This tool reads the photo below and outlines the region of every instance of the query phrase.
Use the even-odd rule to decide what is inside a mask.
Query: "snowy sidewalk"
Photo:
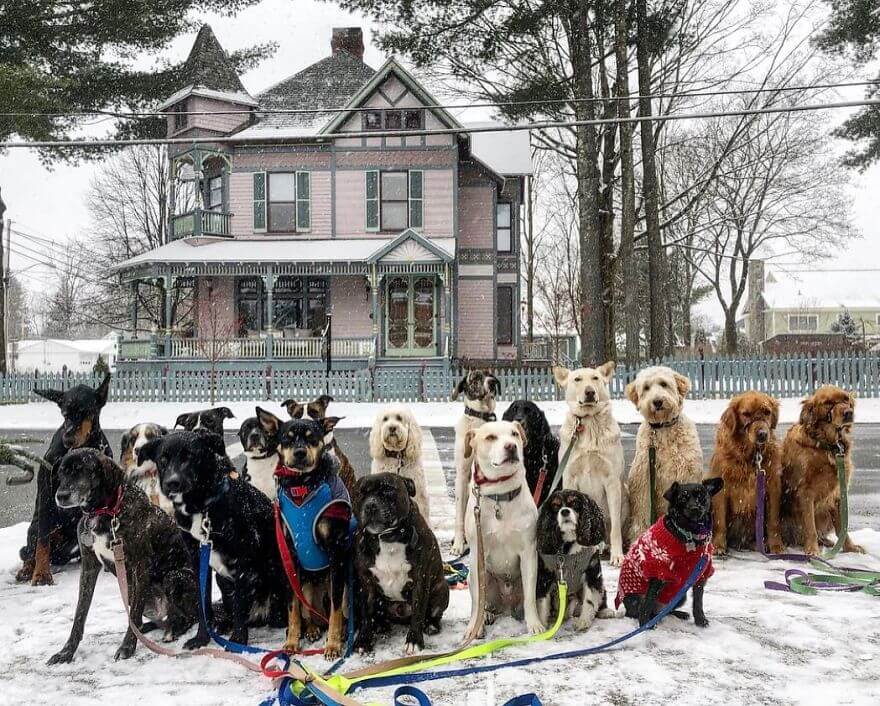
[[[442,680],[421,685],[436,705],[498,706],[516,694],[534,690],[546,705],[615,704],[721,704],[790,703],[873,704],[880,700],[877,666],[880,661],[880,601],[862,594],[807,597],[765,591],[763,580],[780,578],[785,562],[768,563],[756,555],[746,554],[719,562],[706,590],[705,607],[711,625],[703,630],[671,618],[650,633],[639,636],[611,652],[592,657],[554,661],[452,681]],[[124,633],[125,621],[115,582],[110,574],[101,575],[83,641],[72,664],[46,668],[45,661],[67,640],[76,600],[78,565],[57,573],[55,587],[33,587],[14,584],[13,575],[26,526],[21,524],[0,531],[0,671],[3,675],[0,703],[23,706],[56,702],[72,706],[101,703],[196,706],[256,706],[269,691],[269,682],[232,664],[205,658],[178,661],[155,656],[140,646],[131,661],[113,662],[113,655]],[[572,650],[602,643],[634,628],[634,620],[598,620],[587,633],[573,633],[567,624],[553,641],[498,653],[487,660],[493,663]],[[465,629],[469,608],[467,591],[454,591],[441,635],[427,638],[428,650],[453,646]],[[844,556],[840,563],[880,567],[880,533],[862,529],[853,535],[874,557]],[[350,659],[350,668],[402,654],[404,629],[397,629],[383,641],[375,657]],[[522,624],[502,618],[489,628],[488,638],[521,634]],[[390,688],[355,693],[363,703],[391,705]],[[282,642],[282,631],[255,630],[253,642],[275,647]],[[615,593],[617,572],[605,566],[605,578],[610,600]],[[321,666],[321,658],[310,658],[311,663]]]

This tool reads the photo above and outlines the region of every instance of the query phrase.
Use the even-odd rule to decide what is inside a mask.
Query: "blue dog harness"
[[[282,518],[292,540],[297,559],[304,570],[315,572],[328,568],[330,564],[330,556],[319,546],[316,535],[317,523],[329,508],[336,506],[345,510],[350,517],[349,537],[352,535],[357,522],[352,513],[350,496],[344,484],[338,476],[334,475],[311,488],[307,485],[292,486],[287,488],[278,487],[278,499]]]

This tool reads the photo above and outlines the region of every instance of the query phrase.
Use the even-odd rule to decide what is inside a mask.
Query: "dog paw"
[[[785,549],[784,544],[780,541],[769,541],[768,544],[769,553],[774,554],[780,554],[784,553]]]
[[[526,621],[530,633],[536,635],[544,632],[546,628],[536,615]]]
[[[246,628],[236,628],[230,633],[229,637],[229,641],[234,642],[240,644],[248,644],[248,632]]]
[[[305,632],[304,630],[306,640],[310,642],[315,642],[321,638],[322,630],[320,626],[312,624],[308,624],[305,628]]]
[[[451,551],[454,557],[458,557],[462,555],[466,551],[467,545],[463,537],[456,537],[453,542],[452,546]]]
[[[623,553],[617,552],[611,552],[610,562],[611,566],[618,567],[622,565],[624,557]]]
[[[728,549],[726,544],[713,544],[714,548],[714,556],[721,557],[726,555]]]
[[[338,640],[328,641],[325,646],[323,655],[326,661],[334,661],[338,659],[342,656],[343,649],[341,641]]]
[[[198,634],[183,643],[184,650],[192,650],[204,647],[208,644],[210,640],[209,636]]]
[[[405,654],[408,656],[412,656],[417,654],[421,651],[422,647],[417,644],[407,641],[405,645]]]
[[[134,655],[136,644],[129,644],[123,643],[116,652],[113,659],[117,661],[121,660],[125,660],[130,658]]]
[[[594,617],[588,614],[589,615],[581,615],[574,619],[573,623],[577,631],[585,631],[589,629],[593,623]]]
[[[865,549],[860,545],[847,541],[845,544],[843,551],[845,552],[865,554]]]
[[[699,627],[704,628],[709,626],[709,622],[705,616],[694,616],[694,620],[695,624]]]
[[[30,580],[32,586],[44,586],[53,585],[54,581],[50,570],[46,570],[44,571],[40,570],[38,571],[34,571]]]
[[[354,645],[354,649],[357,653],[361,654],[365,654],[372,653],[374,649],[374,641],[371,639],[363,638],[359,636]]]
[[[49,658],[46,663],[49,666],[60,664],[64,664],[72,662],[74,654],[74,650],[65,648],[60,651]]]
[[[424,629],[425,634],[430,635],[438,635],[441,629],[439,625],[436,625],[432,623],[428,623]]]
[[[405,646],[405,651],[407,655],[415,654],[424,649],[424,639],[422,634],[413,630],[409,630],[406,637]]]
[[[819,543],[811,543],[804,546],[804,553],[810,556],[817,556],[821,553],[818,544]]]
[[[295,654],[299,653],[300,649],[300,641],[297,639],[287,639],[282,647],[282,651],[288,654]]]
[[[623,609],[618,610],[608,607],[600,609],[597,613],[597,617],[600,619],[615,619],[624,617],[625,613]]]
[[[486,610],[484,616],[484,624],[489,625],[494,624],[496,618],[496,614],[492,611]]]
[[[18,571],[15,576],[15,581],[19,583],[30,582],[34,571],[35,565],[33,561],[25,561]]]

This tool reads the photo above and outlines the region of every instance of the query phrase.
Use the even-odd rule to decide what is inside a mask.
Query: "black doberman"
[[[53,468],[52,472],[42,466],[37,475],[37,494],[33,516],[27,534],[27,544],[19,551],[23,564],[16,576],[18,582],[30,581],[34,585],[52,585],[51,565],[63,565],[78,556],[77,524],[81,516],[80,509],[60,509],[55,502],[58,480],[56,470],[59,463],[69,450],[77,448],[94,448],[113,458],[110,445],[100,426],[100,413],[107,400],[111,376],[107,374],[101,384],[94,389],[85,385],[78,385],[66,391],[51,389],[34,389],[35,394],[57,404],[63,416],[63,422],[53,436],[44,458]]]

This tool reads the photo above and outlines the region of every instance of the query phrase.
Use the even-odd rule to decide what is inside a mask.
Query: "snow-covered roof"
[[[137,256],[115,266],[114,271],[126,270],[141,264],[152,263],[204,263],[239,262],[243,263],[264,262],[269,263],[292,262],[368,262],[374,256],[383,254],[394,241],[401,239],[402,234],[394,238],[306,239],[268,237],[264,239],[218,239],[202,237],[181,239]],[[431,244],[451,257],[455,257],[455,240],[451,238],[430,239]]]
[[[171,107],[176,104],[184,98],[191,96],[203,97],[228,102],[255,107],[259,104],[257,101],[245,92],[238,92],[220,91],[193,85],[189,85],[176,92],[162,103],[157,110],[164,110]]]
[[[823,272],[806,272],[786,273],[782,271],[768,268],[765,275],[764,290],[764,299],[768,309],[880,309],[880,283],[875,273],[853,271],[834,274]]]
[[[528,130],[509,131],[481,132],[471,133],[471,153],[479,160],[498,174],[505,175],[531,175],[534,171],[532,161]],[[480,122],[478,123],[468,123],[465,127],[476,127],[499,126],[502,123],[490,122]]]
[[[17,349],[19,353],[23,352],[30,349],[37,349],[46,346],[50,346],[66,348],[78,351],[84,353],[106,353],[112,351],[116,344],[116,340],[107,338],[95,339],[50,339],[29,339],[21,340],[16,343]]]

